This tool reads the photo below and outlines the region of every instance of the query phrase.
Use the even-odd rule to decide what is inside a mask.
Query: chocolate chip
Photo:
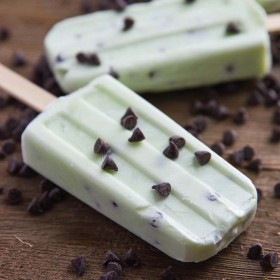
[[[27,62],[26,58],[23,52],[21,51],[18,51],[14,52],[12,59],[12,62],[13,66],[18,67],[24,66],[28,63]]]
[[[128,17],[124,18],[124,23],[122,31],[126,31],[130,30],[133,26],[135,22],[134,21],[131,17]]]
[[[254,91],[254,92],[250,94],[246,102],[247,105],[250,106],[256,106],[262,104],[263,100],[263,98],[261,94],[257,91]]]
[[[42,193],[46,192],[50,192],[52,190],[56,187],[58,186],[52,182],[51,181],[47,179],[43,179],[40,183],[40,185],[39,186]]]
[[[22,161],[15,158],[10,158],[8,161],[7,165],[7,169],[8,173],[13,175],[18,173],[18,171],[22,168],[23,164],[23,162]]]
[[[240,150],[236,151],[231,154],[230,155],[230,161],[235,165],[240,166],[244,161],[244,152],[243,150]]]
[[[197,0],[185,0],[186,3],[189,4],[193,3]]]
[[[16,128],[19,123],[19,120],[13,117],[8,117],[5,123],[5,126],[6,130],[11,131]]]
[[[263,253],[263,249],[261,244],[257,243],[255,244],[254,244],[250,247],[248,251],[247,256],[249,259],[253,259],[257,260],[260,259]]]
[[[3,26],[0,26],[0,42],[7,41],[5,40],[9,39],[10,35],[10,32],[8,28]]]
[[[186,124],[188,125],[184,125],[183,128],[187,130],[188,132],[194,136],[194,137],[199,138],[199,134],[196,127],[195,126],[191,124]]]
[[[0,94],[0,109],[1,109],[7,106],[10,100],[10,97],[8,96],[1,96]]]
[[[119,275],[114,271],[109,271],[111,272],[107,272],[106,274],[100,276],[99,280],[119,280]]]
[[[170,266],[168,267],[159,274],[161,280],[175,280],[177,279],[172,266]]]
[[[35,177],[37,174],[32,168],[25,164],[20,168],[20,169],[18,173],[19,176],[23,178],[28,178]]]
[[[244,160],[249,161],[251,161],[255,155],[255,151],[254,148],[248,145],[244,147],[243,150],[244,156]]]
[[[58,187],[53,188],[51,191],[50,191],[48,195],[50,199],[54,202],[60,202],[65,198],[66,194],[66,192],[60,188]]]
[[[144,134],[142,132],[139,128],[138,128],[134,129],[134,130],[131,137],[128,140],[128,141],[133,143],[135,142],[139,142],[144,140],[145,138]]]
[[[2,144],[2,147],[1,148],[2,152],[6,155],[9,155],[13,153],[14,151],[15,153],[16,148],[16,144],[13,139],[9,139],[5,140]]]
[[[195,156],[199,164],[202,166],[206,165],[210,160],[211,158],[211,153],[207,151],[197,151],[196,153],[195,151]]]
[[[106,268],[108,264],[112,262],[115,262],[120,263],[120,259],[119,256],[110,250],[106,253],[106,256],[104,261],[103,264]]]
[[[186,143],[184,138],[180,136],[175,136],[177,135],[173,136],[169,138],[169,142],[173,142],[177,147],[179,149],[185,146],[185,142]]]
[[[4,140],[8,138],[9,137],[9,133],[7,131],[6,127],[2,125],[0,125],[0,140]]]
[[[102,154],[100,155],[107,153],[110,147],[106,142],[99,138],[98,138],[94,146],[94,152],[97,154]]]
[[[6,200],[7,204],[14,205],[18,204],[22,202],[22,194],[20,190],[16,188],[12,188],[8,190],[7,196]]]
[[[272,106],[276,104],[278,100],[278,95],[275,90],[271,89],[269,90],[268,90],[264,96],[264,102],[267,107],[268,107]]]
[[[232,35],[240,33],[240,31],[241,31],[238,23],[234,22],[231,22],[227,24],[226,29],[226,34],[228,35]]]
[[[240,125],[246,123],[248,119],[248,114],[246,108],[243,107],[239,109],[233,116],[233,122],[236,124]]]
[[[103,162],[101,167],[103,170],[110,171],[118,171],[118,168],[116,164],[110,156],[106,156],[106,157]]]
[[[115,7],[114,7],[116,11],[120,11],[118,12],[124,11],[127,5],[127,3],[123,0],[115,0]]]
[[[95,66],[99,66],[101,63],[101,62],[97,54],[96,53],[92,53],[88,54],[80,52],[76,56],[77,61],[82,64],[86,64]]]
[[[191,110],[193,114],[197,114],[204,113],[204,109],[205,109],[204,105],[201,101],[197,100],[196,99],[192,105]]]
[[[135,252],[131,247],[126,253],[124,257],[124,262],[125,262],[127,266],[135,267],[139,266],[140,262],[140,260]]]
[[[280,198],[280,183],[277,183],[274,187],[274,193],[276,198]]]
[[[222,156],[224,152],[225,148],[224,144],[220,142],[217,142],[210,146],[211,150],[212,150],[220,156]]]
[[[121,274],[122,270],[122,265],[121,267],[120,263],[116,262],[110,262],[107,264],[106,271],[108,272],[113,271],[117,273],[119,275]]]
[[[273,252],[265,255],[260,258],[260,264],[264,271],[270,271],[277,267],[278,263],[278,256],[277,252]]]
[[[129,107],[126,111],[124,115],[121,118],[121,125],[125,128],[129,130],[130,130],[134,129],[137,123],[137,117],[133,110]]]
[[[82,256],[78,256],[71,261],[71,265],[75,272],[78,276],[82,276],[84,274],[86,267],[86,258]]]
[[[223,137],[222,141],[225,146],[231,146],[235,141],[237,137],[237,135],[235,131],[233,130],[226,130],[223,135]]]
[[[204,117],[198,117],[193,121],[193,125],[198,133],[200,133],[206,130],[207,126],[207,119]]]
[[[216,120],[223,120],[229,117],[230,116],[230,112],[228,108],[224,105],[219,105],[217,109],[217,110],[213,116]]]
[[[112,68],[110,68],[109,72],[109,76],[110,74],[113,78],[118,79],[119,79],[120,75],[119,77],[119,73]]]
[[[44,211],[40,203],[39,203],[37,198],[35,196],[29,204],[27,208],[27,210],[30,214],[35,215],[39,215],[43,213]]]
[[[152,189],[156,190],[161,196],[165,197],[169,196],[169,195],[171,191],[171,185],[168,183],[162,182],[164,183],[162,183],[152,186]]]
[[[273,128],[270,138],[270,142],[273,143],[279,143],[280,141],[280,127],[277,127]]]
[[[253,159],[246,167],[248,170],[256,172],[260,172],[262,169],[262,160],[259,158],[255,158],[257,159]]]
[[[170,159],[174,159],[178,158],[179,152],[179,151],[175,143],[171,141],[170,140],[168,147],[164,149],[163,153],[166,157]]]
[[[53,200],[49,197],[49,193],[46,191],[43,193],[42,193],[38,199],[38,202],[43,210],[46,210],[44,211],[51,209],[51,208],[53,205]]]
[[[91,2],[88,0],[83,0],[81,3],[81,10],[82,14],[87,14],[92,12],[93,11],[93,7]]]

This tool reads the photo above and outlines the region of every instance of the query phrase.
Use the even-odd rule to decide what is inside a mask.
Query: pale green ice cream
[[[275,12],[279,12],[280,10],[280,0],[257,0],[266,10],[267,12],[271,13]]]
[[[22,137],[23,160],[35,170],[87,204],[168,255],[180,261],[197,262],[204,260],[216,254],[248,227],[254,217],[257,205],[256,189],[250,180],[168,117],[139,96],[114,79],[109,76],[103,76],[71,95],[57,99],[27,127]],[[138,117],[137,124],[147,139],[137,143],[131,143],[127,140],[133,133],[121,126],[120,120],[129,106]],[[108,152],[118,166],[118,172],[106,172],[101,167],[105,156],[96,155],[93,151],[94,144],[99,137],[112,147]],[[175,135],[183,137],[187,144],[180,150],[178,159],[172,160],[163,155],[163,151],[168,145],[170,137]],[[171,194],[167,197],[161,197],[151,186],[167,181],[171,186]],[[212,156],[208,164],[200,167],[193,153],[201,150],[210,152]]]
[[[228,81],[264,76],[270,69],[271,65],[269,38],[264,25],[266,17],[266,13],[260,5],[253,0],[198,0],[190,4],[183,0],[155,0],[148,3],[135,4],[128,6],[124,12],[103,11],[67,19],[55,25],[45,38],[45,48],[49,64],[59,84],[65,92],[71,92],[85,85],[95,77],[112,72],[117,75],[120,81],[137,92],[158,92],[183,88],[207,85]],[[76,57],[80,52],[88,54],[96,53],[100,61],[99,66],[80,63]],[[237,24],[240,33],[228,35],[225,31],[229,23]],[[126,17],[134,19],[134,25],[128,31],[122,31],[124,23]]]

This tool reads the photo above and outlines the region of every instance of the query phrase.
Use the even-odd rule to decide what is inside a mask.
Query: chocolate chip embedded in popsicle
[[[182,148],[185,144],[186,143],[184,138],[179,136],[173,136],[169,138],[169,141],[175,143],[175,145],[176,145],[178,149]]]
[[[130,142],[139,142],[144,140],[145,138],[144,134],[142,132],[139,128],[136,128],[133,132],[132,136],[127,140]]]
[[[169,195],[171,191],[171,185],[168,183],[165,182],[152,186],[152,189],[156,190],[161,196],[165,197],[169,196]]]
[[[77,61],[82,64],[86,64],[95,66],[99,66],[101,63],[99,56],[95,53],[87,54],[83,52],[81,52],[76,55],[76,57]]]
[[[229,22],[226,27],[226,35],[232,35],[240,33],[241,30],[239,24],[236,22]]]
[[[99,138],[98,138],[96,142],[95,141],[94,149],[94,153],[98,154],[102,154],[100,155],[107,153],[107,151],[108,151],[110,147],[106,142]]]
[[[103,162],[102,165],[102,169],[108,171],[118,171],[118,168],[116,164],[113,159],[109,156],[106,156],[106,157]]]
[[[170,159],[174,159],[178,158],[179,152],[179,151],[176,144],[173,142],[171,140],[167,148],[164,149],[163,154]]]
[[[126,31],[130,30],[133,26],[135,22],[134,19],[131,18],[131,17],[127,17],[124,19],[124,23],[122,31]]]
[[[202,166],[206,165],[210,160],[211,158],[211,153],[207,151],[197,151],[196,153],[195,151],[195,156],[199,164]]]
[[[130,130],[134,129],[137,123],[137,117],[133,110],[129,107],[126,111],[124,115],[122,116],[121,121],[121,125],[125,128],[129,130]]]

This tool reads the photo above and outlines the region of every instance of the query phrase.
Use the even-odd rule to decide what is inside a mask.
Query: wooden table
[[[41,178],[25,179],[9,176],[6,170],[7,160],[0,161],[1,186],[21,188],[23,195],[23,202],[16,206],[7,205],[4,201],[4,195],[0,195],[0,279],[18,280],[73,279],[79,278],[69,269],[70,260],[79,255],[86,256],[88,265],[87,270],[82,279],[98,279],[103,272],[102,262],[106,252],[111,249],[122,256],[131,246],[137,251],[142,261],[140,269],[125,268],[122,279],[148,280],[159,279],[158,274],[169,265],[173,266],[180,279],[200,280],[205,279],[280,279],[279,268],[270,273],[264,273],[257,262],[247,259],[246,254],[250,243],[261,242],[266,251],[280,251],[280,200],[273,197],[273,185],[280,180],[280,146],[267,143],[272,128],[271,119],[273,110],[261,106],[249,109],[249,122],[243,126],[235,126],[230,119],[222,122],[210,120],[207,131],[203,135],[203,140],[209,145],[220,139],[224,130],[229,127],[234,128],[238,133],[238,140],[234,146],[227,150],[227,154],[249,143],[255,148],[263,160],[265,170],[257,175],[243,170],[265,194],[259,205],[256,217],[250,228],[216,256],[207,261],[196,264],[181,263],[170,258],[71,196],[42,216],[35,217],[28,214],[25,209],[33,197],[39,194],[38,186]],[[6,65],[11,67],[11,55],[16,50],[23,50],[28,60],[28,66],[14,69],[24,76],[30,77],[32,68],[36,63],[43,52],[43,38],[52,25],[61,19],[79,14],[80,1],[60,0],[27,0],[0,0],[0,25],[7,25],[13,34],[10,40],[0,44],[0,60]],[[203,93],[193,90],[153,96],[146,94],[146,98],[180,124],[191,122],[190,105],[195,98],[203,98]],[[242,106],[249,92],[248,86],[231,94],[222,94],[220,100],[233,111]],[[0,121],[3,122],[11,114],[18,115],[18,108],[12,105],[0,111]],[[30,244],[22,244],[19,239]]]

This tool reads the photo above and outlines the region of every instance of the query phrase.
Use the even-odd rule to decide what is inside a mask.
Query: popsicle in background
[[[265,27],[266,14],[263,8],[254,0],[227,0],[190,1],[178,0],[155,0],[150,2],[130,5],[122,12],[108,11],[103,11],[67,19],[55,25],[45,37],[45,48],[49,64],[61,88],[66,92],[70,92],[85,85],[94,78],[104,74],[110,74],[137,92],[158,92],[183,88],[208,85],[227,81],[264,76],[270,69],[271,63],[269,37]]]
[[[202,261],[214,255],[224,248],[236,237],[249,226],[255,214],[257,203],[256,189],[250,180],[164,114],[116,80],[109,76],[100,77],[85,87],[70,95],[58,99],[27,81],[0,65],[0,86],[37,110],[45,110],[26,129],[22,138],[23,161],[35,170],[87,204],[173,258],[183,261]]]

